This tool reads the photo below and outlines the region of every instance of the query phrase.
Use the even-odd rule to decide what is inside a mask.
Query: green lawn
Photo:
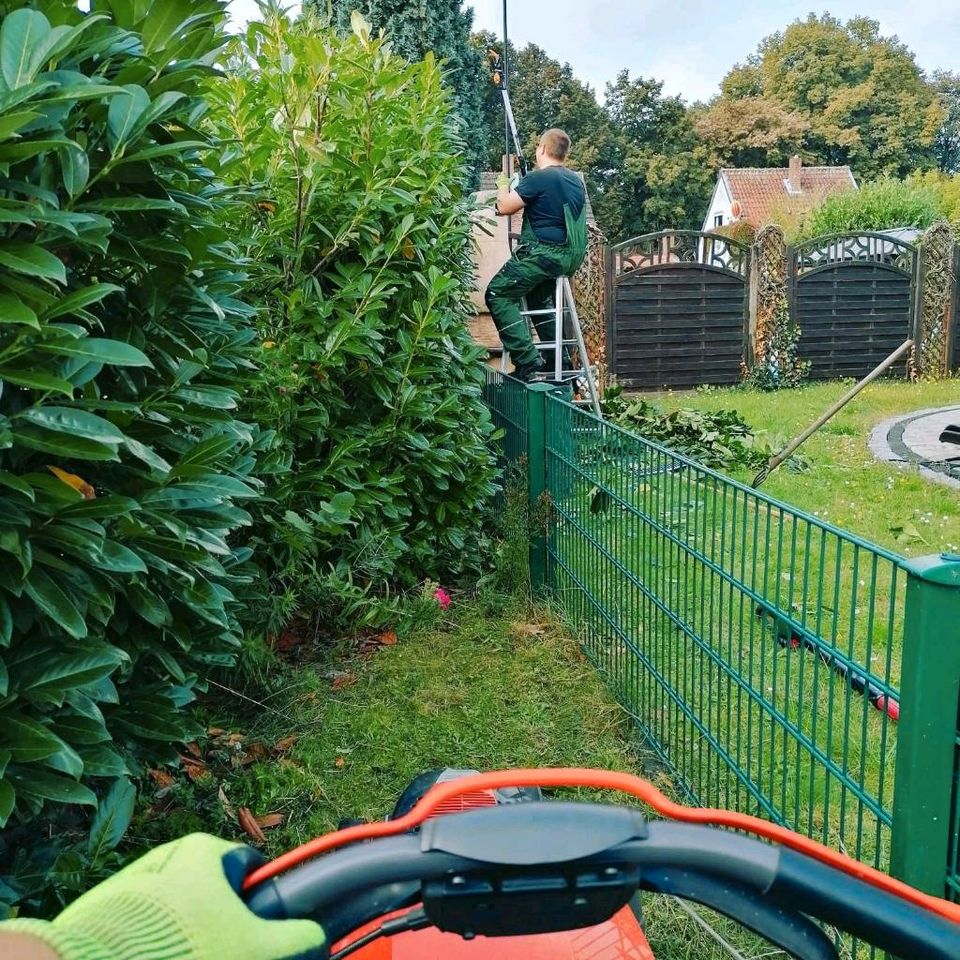
[[[642,773],[650,758],[642,751],[635,729],[575,643],[547,613],[509,598],[457,599],[444,619],[415,630],[364,658],[346,645],[303,652],[295,665],[266,657],[249,669],[243,692],[261,705],[231,695],[203,703],[200,718],[210,729],[223,731],[196,745],[206,769],[156,789],[131,830],[131,844],[142,846],[198,829],[245,840],[232,812],[246,806],[256,815],[282,813],[283,824],[266,832],[265,852],[274,854],[336,827],[340,817],[383,818],[411,777],[429,768],[448,765],[491,769],[500,767],[578,765]],[[646,910],[650,938],[661,960],[723,960],[727,955],[671,901],[650,897]],[[725,922],[713,921],[749,957],[782,957]],[[292,735],[300,738],[290,747],[283,741]]]
[[[960,491],[923,479],[914,467],[902,468],[875,461],[868,447],[870,433],[881,421],[917,410],[960,403],[960,380],[923,384],[883,381],[870,385],[800,449],[812,463],[811,469],[798,475],[781,466],[763,485],[764,492],[869,540],[911,557],[960,547]],[[704,410],[734,409],[777,447],[802,431],[844,393],[849,384],[832,382],[812,384],[800,389],[771,394],[732,388],[692,394],[661,394],[655,398],[667,411],[682,406]],[[745,472],[737,477],[749,481]]]

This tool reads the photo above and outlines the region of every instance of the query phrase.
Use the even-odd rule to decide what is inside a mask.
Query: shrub
[[[252,396],[251,414],[273,433],[265,461],[271,503],[258,512],[255,545],[269,572],[255,601],[272,627],[304,605],[335,621],[347,614],[371,621],[382,615],[367,597],[412,588],[425,577],[442,582],[478,570],[481,558],[483,511],[494,489],[494,463],[487,444],[493,429],[481,396],[483,352],[472,343],[466,325],[472,276],[470,212],[465,196],[462,146],[434,57],[410,66],[356,18],[352,35],[340,38],[309,14],[293,23],[272,4],[238,45],[230,78],[217,88],[216,122],[225,144],[219,170],[239,191],[228,229],[242,240],[251,265],[250,296],[259,304],[264,372]]]
[[[0,823],[7,825],[0,846],[0,898],[47,912],[84,884],[83,865],[103,866],[130,813],[128,776],[177,757],[173,743],[191,737],[195,726],[183,710],[212,666],[229,663],[240,640],[231,591],[247,552],[229,546],[228,537],[249,518],[236,502],[252,499],[250,428],[236,419],[237,397],[249,370],[250,312],[237,297],[240,281],[225,231],[213,222],[221,192],[203,163],[202,97],[226,4],[220,0],[94,0],[89,16],[65,0],[36,0],[31,9],[0,1],[0,165],[4,177],[0,210],[0,549]],[[109,794],[110,817],[98,819],[86,853],[68,847],[85,830],[86,813]]]
[[[801,228],[803,238],[839,233],[862,231],[876,231],[906,227],[926,228],[941,216],[936,193],[926,185],[908,180],[883,179],[865,184],[857,191],[851,191],[828,198],[805,219]]]
[[[618,386],[605,391],[602,404],[604,415],[614,422],[633,431],[643,437],[667,447],[706,466],[719,469],[742,467],[756,468],[766,463],[770,455],[766,446],[758,442],[750,426],[736,411],[724,410],[707,412],[684,407],[666,414],[659,406],[643,398],[626,396]]]
[[[935,196],[938,207],[939,217],[956,225],[960,224],[960,174],[951,175],[935,171],[927,171],[922,173],[911,174],[906,180],[910,185],[929,190]]]

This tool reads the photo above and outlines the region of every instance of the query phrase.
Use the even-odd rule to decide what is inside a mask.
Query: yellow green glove
[[[506,173],[502,173],[496,178],[496,183],[498,190],[503,191],[512,189],[518,181],[517,177],[510,178]]]
[[[203,834],[193,834],[156,848],[80,898],[50,923],[36,920],[13,920],[0,924],[0,933],[25,933],[47,944],[63,960],[174,960],[304,960],[326,956],[324,930],[316,923],[305,920],[262,920],[252,913],[238,895],[243,879],[263,858],[250,848]]]

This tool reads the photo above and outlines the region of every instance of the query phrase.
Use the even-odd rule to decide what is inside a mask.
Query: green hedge
[[[226,4],[217,0],[93,0],[90,16],[64,0],[37,0],[31,9],[0,2],[0,571],[0,826],[0,898],[38,908],[49,875],[65,898],[85,882],[85,871],[105,865],[133,802],[127,775],[176,758],[176,744],[196,729],[185,708],[212,668],[232,661],[241,638],[231,591],[249,551],[230,546],[229,536],[250,520],[242,505],[258,494],[251,480],[253,429],[237,419],[238,395],[251,375],[251,310],[237,298],[236,253],[215,217],[222,193],[205,164],[204,97]],[[68,850],[90,815],[72,816],[94,807],[109,793],[88,848]],[[43,812],[50,842],[39,843],[37,816]]]
[[[228,228],[243,240],[250,265],[250,298],[259,305],[264,372],[253,395],[252,414],[272,436],[262,464],[271,499],[258,509],[256,552],[267,573],[251,603],[274,628],[297,606],[319,611],[325,627],[342,618],[372,622],[391,613],[388,604],[367,602],[431,579],[444,582],[478,572],[483,556],[483,514],[494,488],[495,467],[487,441],[494,430],[481,396],[483,351],[467,334],[473,273],[470,208],[466,198],[463,147],[439,66],[432,57],[410,66],[355,17],[353,35],[341,38],[312,16],[293,22],[275,10],[250,27],[235,51],[233,74],[215,89],[217,130],[225,143],[218,172],[239,191]]]

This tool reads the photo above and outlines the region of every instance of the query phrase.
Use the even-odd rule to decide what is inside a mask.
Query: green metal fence
[[[696,803],[754,812],[943,895],[946,881],[960,900],[960,800],[953,797],[960,675],[960,561],[939,558],[924,573],[898,556],[586,413],[541,386],[533,389],[491,371],[486,395],[503,434],[504,460],[526,463],[530,502],[547,502],[549,522],[531,533],[531,582],[549,593],[650,744],[672,773],[676,789]],[[909,718],[895,719],[901,702],[901,668],[910,669],[909,690],[925,682],[923,664],[935,639],[929,618],[954,617],[943,622],[959,653],[926,662],[940,676],[941,689]],[[930,764],[944,768],[949,784],[927,809],[903,785],[894,803],[894,779],[915,761],[929,787]],[[898,741],[908,734],[914,756],[898,756]]]

